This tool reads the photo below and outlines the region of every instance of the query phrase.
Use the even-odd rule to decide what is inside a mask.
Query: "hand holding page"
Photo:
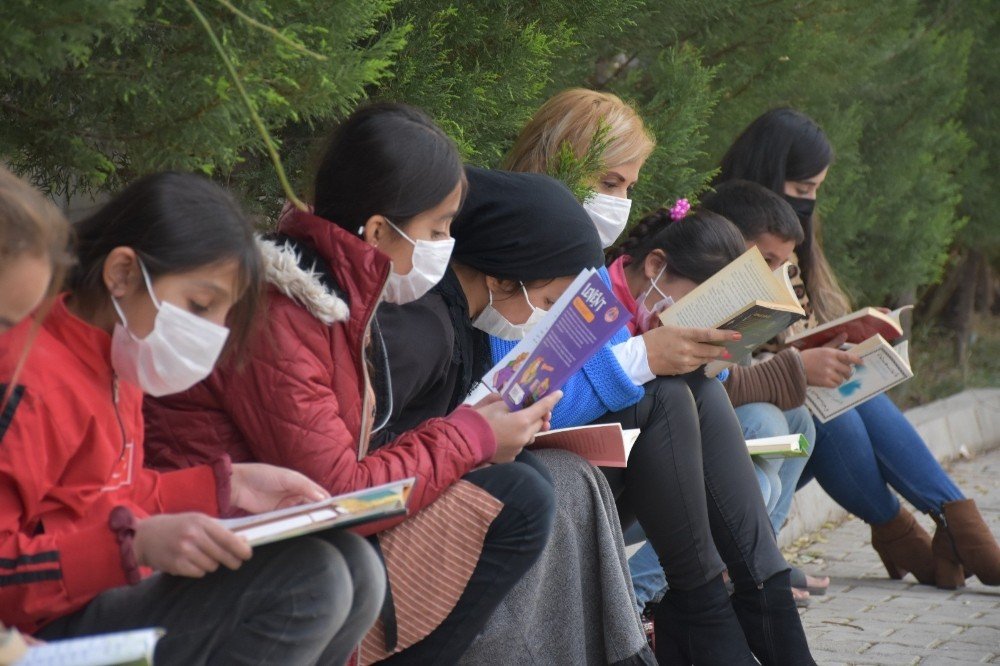
[[[806,317],[787,279],[787,272],[775,274],[771,272],[758,249],[753,247],[663,312],[660,317],[663,324],[693,328],[712,328],[737,331],[742,334],[742,340],[724,344],[734,361],[744,365],[749,365],[751,352],[796,321]],[[786,266],[778,271],[787,271]]]
[[[819,421],[825,423],[848,410],[905,381],[913,376],[908,357],[908,343],[904,341],[894,348],[881,336],[877,334],[864,342],[852,347],[850,351],[863,359],[864,365],[854,366],[854,374],[840,386],[834,389],[811,387],[806,389],[806,405]]]
[[[565,450],[574,453],[587,460],[595,466],[626,468],[629,455],[640,433],[639,429],[623,430],[619,423],[608,424],[596,424],[552,430],[537,435],[529,448],[548,448]]]
[[[566,381],[627,322],[629,315],[597,272],[587,268],[574,280],[544,318],[493,368],[482,378],[486,389],[499,393],[513,410],[529,406],[551,392],[562,388]],[[482,398],[482,391],[475,391],[466,402]]]
[[[223,526],[246,539],[252,547],[327,529],[347,527],[366,522],[371,522],[405,514],[410,491],[417,480],[413,477],[406,479],[333,497],[322,501],[240,518],[219,520]]]

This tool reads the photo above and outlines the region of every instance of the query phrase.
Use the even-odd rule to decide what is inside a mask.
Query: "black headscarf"
[[[468,183],[467,197],[450,230],[456,241],[452,259],[493,277],[526,282],[577,275],[584,268],[596,268],[604,265],[602,245],[594,225],[586,212],[567,187],[559,181],[546,175],[500,171],[466,167]]]

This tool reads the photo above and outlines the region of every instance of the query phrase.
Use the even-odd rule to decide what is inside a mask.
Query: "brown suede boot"
[[[967,577],[974,575],[985,585],[1000,586],[1000,547],[982,517],[972,498],[944,503],[942,516],[935,516],[937,526],[932,545],[937,587],[944,589],[953,589],[963,586]]]
[[[917,522],[911,513],[902,508],[891,521],[877,525],[871,525],[872,545],[880,557],[892,579],[901,579],[908,572],[912,572],[919,582],[925,584],[934,584],[934,561],[931,548],[931,537]]]

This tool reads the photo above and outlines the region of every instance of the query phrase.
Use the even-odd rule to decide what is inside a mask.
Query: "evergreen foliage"
[[[498,165],[522,125],[549,95],[566,87],[584,85],[612,91],[635,103],[659,142],[635,190],[635,218],[650,208],[704,192],[726,147],[746,124],[768,108],[789,104],[817,118],[835,145],[836,159],[819,203],[828,255],[857,303],[882,302],[937,280],[954,239],[1000,261],[997,215],[997,13],[992,0],[897,0],[880,4],[864,0],[566,0],[527,2],[521,0],[195,0],[219,36],[297,185],[305,193],[309,159],[331,124],[365,98],[400,100],[423,107],[455,138],[467,160],[486,166]],[[282,194],[255,130],[220,59],[184,1],[6,0],[0,7],[0,155],[17,170],[54,192],[115,190],[136,175],[164,167],[202,171],[230,184],[262,211],[273,216]],[[559,172],[580,194],[587,189],[581,166],[569,164]]]
[[[38,185],[57,193],[99,189],[116,190],[136,175],[167,168],[198,171],[224,178],[246,157],[264,146],[205,31],[184,2],[78,0],[5,0],[0,9],[0,75],[4,92],[0,106],[0,154],[17,171],[30,174]],[[253,0],[239,2],[240,12],[265,26],[278,26],[286,42],[237,14],[219,0],[200,0],[198,4],[219,36],[267,127],[277,129],[292,121],[312,122],[347,111],[363,97],[365,87],[383,79],[402,42],[402,30],[375,31],[391,7],[391,0],[339,0],[330,4],[299,0]],[[304,55],[288,41],[301,43],[323,59]]]

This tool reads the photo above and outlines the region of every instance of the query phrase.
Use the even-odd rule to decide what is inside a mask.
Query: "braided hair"
[[[674,220],[669,209],[661,208],[646,215],[633,226],[628,235],[619,245],[607,251],[607,260],[609,264],[621,256],[628,256],[633,264],[641,264],[650,252],[660,249],[666,256],[666,272],[674,276],[688,279],[698,284],[703,282],[737,258],[746,250],[742,234],[730,221],[719,215],[702,208],[695,209],[682,218]]]

